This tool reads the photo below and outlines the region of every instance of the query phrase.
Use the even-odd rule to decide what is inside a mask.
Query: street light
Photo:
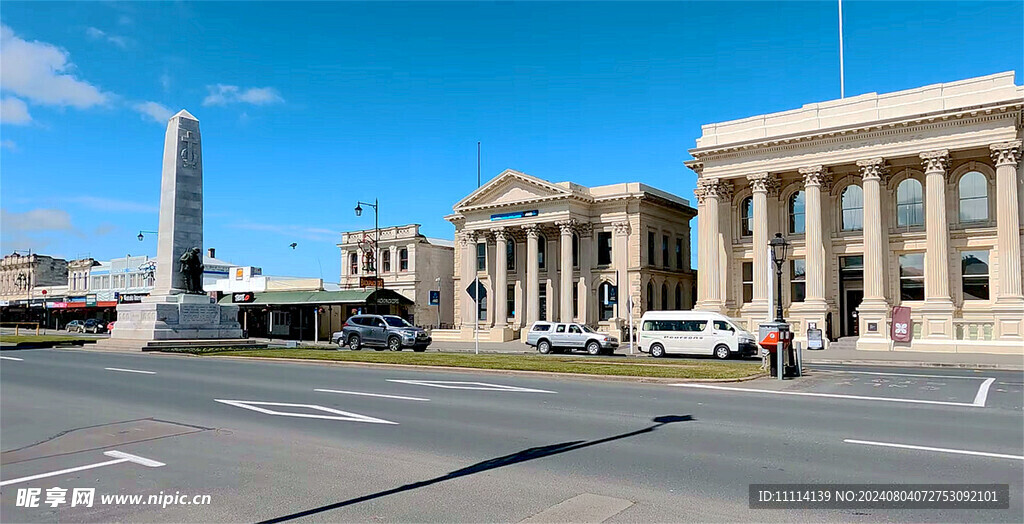
[[[782,295],[782,268],[786,258],[786,251],[790,244],[786,240],[781,233],[776,233],[775,236],[769,243],[772,255],[772,259],[776,267],[777,295],[776,322],[784,322],[783,314]]]
[[[144,240],[144,233],[148,233],[157,234],[159,233],[156,231],[140,230],[138,235],[137,236],[137,237],[140,242]]]
[[[365,205],[373,208],[375,215],[375,235],[373,247],[374,275],[374,313],[378,313],[378,299],[377,292],[379,289],[379,265],[377,261],[379,238],[379,224],[378,201],[376,198],[373,203],[357,201],[357,205],[354,210],[357,217],[361,216],[363,210],[361,206]]]

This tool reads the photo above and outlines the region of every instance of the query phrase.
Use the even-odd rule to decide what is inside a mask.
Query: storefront
[[[376,312],[410,318],[413,302],[404,296],[389,289],[374,290],[312,291],[246,292],[232,293],[220,299],[219,303],[239,305],[239,321],[248,337],[300,340],[328,340],[334,331],[338,331],[349,317],[356,314]]]

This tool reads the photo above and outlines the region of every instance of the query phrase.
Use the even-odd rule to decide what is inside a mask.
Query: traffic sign
[[[430,290],[429,293],[429,305],[434,306],[440,306],[440,290]]]
[[[466,289],[466,291],[474,301],[481,301],[486,299],[487,294],[486,289],[482,283],[476,278]]]

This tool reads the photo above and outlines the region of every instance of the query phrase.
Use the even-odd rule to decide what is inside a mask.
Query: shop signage
[[[10,302],[7,300],[0,300],[0,307],[6,307],[10,305]]]
[[[896,306],[892,308],[891,339],[896,342],[911,342],[911,308],[902,306]]]
[[[130,303],[139,303],[143,301],[143,297],[147,296],[146,294],[134,293],[117,293],[116,302],[121,304]]]
[[[609,305],[613,305],[617,304],[617,285],[610,285],[606,287],[607,291],[607,297],[605,297],[606,302],[605,303]]]
[[[49,309],[62,309],[67,308],[67,303],[65,302],[55,302],[51,301],[46,303],[46,307]]]
[[[530,210],[524,211],[511,212],[496,214],[492,214],[490,218],[491,221],[512,219],[534,217],[538,216],[539,213],[538,210]]]
[[[375,277],[360,277],[359,282],[359,286],[365,288],[373,287],[376,288],[382,288],[384,285],[383,279]]]
[[[398,305],[400,302],[398,298],[377,298],[373,301],[377,304],[392,305]]]
[[[255,294],[252,292],[240,292],[232,294],[232,303],[252,303],[255,299]]]
[[[429,305],[434,306],[440,306],[440,290],[430,290],[429,293]]]
[[[93,295],[87,295],[85,299],[86,306],[89,307],[95,307],[97,304],[97,297],[94,293]]]

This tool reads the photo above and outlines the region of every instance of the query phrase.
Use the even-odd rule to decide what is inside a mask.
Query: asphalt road
[[[0,371],[0,522],[232,522],[272,520],[323,522],[519,522],[525,520],[595,522],[770,521],[1024,521],[1024,374],[1017,372],[833,367],[815,367],[805,379],[682,386],[467,372],[397,369],[73,350],[3,351]],[[1010,484],[1010,509],[913,509],[773,510],[748,508],[750,483],[955,483]],[[208,504],[158,506],[100,501],[104,495],[144,495],[210,496]],[[75,487],[95,489],[93,507],[69,506]],[[40,488],[40,507],[18,507],[18,491]],[[67,488],[67,504],[46,505],[48,488]],[[86,466],[94,467],[33,479],[21,479]]]

